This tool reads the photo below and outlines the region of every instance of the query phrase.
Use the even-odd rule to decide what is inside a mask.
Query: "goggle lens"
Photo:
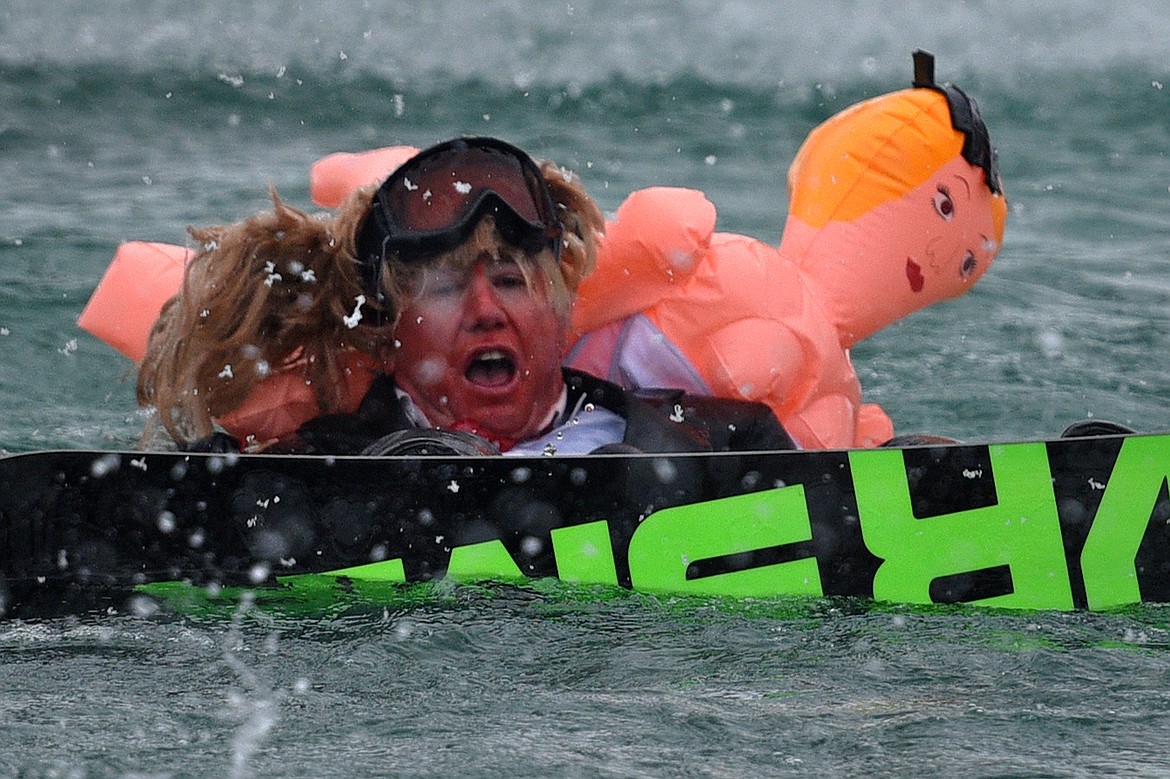
[[[470,138],[451,141],[422,152],[395,171],[379,189],[375,198],[375,215],[385,233],[387,248],[427,253],[450,249],[462,241],[488,209],[492,210],[507,238],[546,243],[556,251],[559,246],[559,228],[548,189],[535,163],[522,151],[495,139]]]

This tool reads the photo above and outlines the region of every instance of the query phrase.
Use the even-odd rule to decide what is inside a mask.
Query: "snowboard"
[[[1004,608],[1105,610],[1136,603],[1170,601],[1170,435],[1105,435],[997,444],[949,444],[854,450],[656,455],[620,453],[577,457],[427,456],[351,457],[98,451],[41,451],[0,457],[0,610],[7,618],[38,618],[98,609],[134,594],[173,585],[195,588],[245,587],[277,596],[308,584],[346,590],[361,584],[407,585],[431,580],[521,582],[544,578],[658,593],[746,598],[846,596],[909,604],[970,603]]]

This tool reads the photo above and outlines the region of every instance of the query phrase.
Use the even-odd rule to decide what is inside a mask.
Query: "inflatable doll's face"
[[[828,308],[846,343],[856,343],[900,318],[935,303],[963,294],[987,271],[999,248],[1006,219],[1006,200],[988,189],[983,171],[957,155],[900,198],[884,202],[847,221],[830,221],[818,230],[791,216],[785,230],[784,245],[801,246],[805,236],[810,236],[801,264],[805,277],[820,294],[833,301]]]
[[[910,311],[961,294],[987,270],[998,250],[1002,234],[1004,200],[992,195],[985,184],[982,170],[957,157],[937,171],[935,175],[900,200],[879,207],[861,220],[874,219],[873,229],[886,234],[887,257],[892,264],[888,272],[898,275],[893,289],[911,297]]]

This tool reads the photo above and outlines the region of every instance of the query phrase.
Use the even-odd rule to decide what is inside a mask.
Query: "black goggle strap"
[[[385,297],[382,287],[382,276],[389,240],[389,236],[384,226],[376,203],[364,222],[358,233],[355,247],[363,290],[372,298],[370,302],[380,307],[384,301]]]

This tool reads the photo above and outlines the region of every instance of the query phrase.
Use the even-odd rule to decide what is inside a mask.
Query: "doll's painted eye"
[[[960,273],[963,278],[969,278],[975,271],[978,264],[973,252],[967,251],[965,255],[960,268]]]
[[[955,207],[949,191],[945,186],[939,185],[933,199],[933,203],[936,211],[944,220],[949,221],[953,219]]]

